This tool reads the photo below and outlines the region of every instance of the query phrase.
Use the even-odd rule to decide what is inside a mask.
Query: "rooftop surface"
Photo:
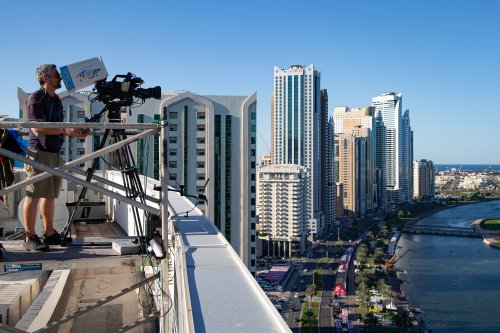
[[[195,332],[290,332],[289,328],[230,245],[213,224],[209,222],[199,209],[193,208],[193,204],[187,199],[179,196],[176,192],[168,197],[171,216],[179,215],[175,217],[178,233],[185,253],[189,289]],[[185,212],[193,209],[186,218]]]

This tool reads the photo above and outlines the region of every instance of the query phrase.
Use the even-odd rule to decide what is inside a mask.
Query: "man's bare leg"
[[[23,209],[24,224],[26,232],[26,240],[35,235],[36,234],[35,229],[36,218],[38,207],[39,198],[35,198],[26,196],[24,204]]]
[[[46,236],[50,236],[54,234],[53,222],[54,218],[55,198],[41,198],[40,202],[41,206],[40,205],[41,214],[43,219],[45,234]]]

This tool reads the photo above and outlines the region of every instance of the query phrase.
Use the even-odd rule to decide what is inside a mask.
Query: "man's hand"
[[[91,135],[91,130],[89,129],[81,129],[77,130],[79,133],[78,137],[85,137],[89,135],[90,133]]]
[[[64,130],[64,134],[70,137],[84,137],[90,134],[90,130],[88,129],[81,129],[81,130],[73,128],[67,128],[65,129]]]

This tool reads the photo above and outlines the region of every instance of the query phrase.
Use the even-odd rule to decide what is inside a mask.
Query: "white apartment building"
[[[282,165],[271,165],[260,168],[258,176],[259,180],[259,199],[258,212],[260,227],[260,238],[264,240],[263,250],[265,255],[283,257],[281,256],[289,257],[299,255],[304,251],[305,245],[305,235],[304,230],[307,226],[307,216],[308,198],[306,194],[308,185],[308,176],[307,169],[303,166],[292,164],[284,164]]]
[[[433,200],[435,193],[435,171],[433,163],[431,160],[422,159],[420,160],[415,160],[413,163],[413,170],[414,174],[413,183],[413,198],[420,201]]]
[[[257,104],[256,93],[249,96],[207,96],[197,95],[190,92],[181,92],[164,95],[161,100],[147,100],[145,104],[133,110],[132,122],[151,122],[157,120],[162,115],[168,119],[169,136],[168,151],[169,184],[176,188],[182,186],[186,194],[194,195],[203,192],[208,200],[208,204],[192,199],[198,206],[217,227],[231,244],[252,273],[256,270],[256,166]],[[149,165],[143,165],[143,173],[156,177],[158,168],[152,152],[157,156],[157,144],[149,145]],[[136,148],[137,156],[145,155],[147,145],[138,144]]]
[[[310,184],[309,191],[306,195],[311,198],[307,212],[308,227],[306,231],[311,236],[323,230],[325,226],[325,218],[324,213],[321,209],[322,196],[320,183],[322,170],[321,161],[321,109],[320,72],[314,69],[313,65],[306,66],[294,65],[287,69],[274,68],[274,89],[272,107],[273,121],[272,130],[273,160],[273,164],[294,164],[306,167]]]

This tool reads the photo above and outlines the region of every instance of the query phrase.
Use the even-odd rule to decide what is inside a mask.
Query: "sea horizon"
[[[435,164],[435,166],[438,171],[442,171],[450,169],[458,169],[475,171],[488,170],[500,170],[500,164],[474,164],[466,163],[462,164],[456,163],[441,163],[439,164]]]

